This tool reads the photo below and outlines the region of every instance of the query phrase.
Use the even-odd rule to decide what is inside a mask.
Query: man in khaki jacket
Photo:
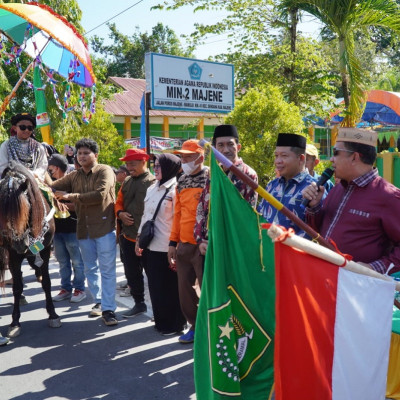
[[[96,302],[90,313],[91,316],[102,316],[105,325],[116,325],[118,322],[114,313],[116,306],[115,300],[116,280],[116,255],[114,207],[115,199],[115,175],[111,167],[97,163],[99,149],[97,144],[93,139],[83,138],[76,143],[77,155],[81,168],[52,183],[52,187],[56,189],[55,196],[60,200],[67,200],[74,203],[78,219],[77,224],[77,236],[84,264],[89,289]]]

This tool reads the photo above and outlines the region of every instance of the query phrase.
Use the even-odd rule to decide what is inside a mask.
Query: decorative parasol
[[[39,61],[50,70],[83,87],[92,87],[96,80],[92,67],[87,45],[74,26],[63,17],[57,14],[49,7],[35,2],[27,4],[14,3],[0,4],[0,32],[17,45],[34,60],[23,73],[10,95],[6,97],[0,110],[0,114],[2,113],[31,68]]]

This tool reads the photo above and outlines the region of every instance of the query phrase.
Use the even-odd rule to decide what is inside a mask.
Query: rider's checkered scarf
[[[40,151],[39,150],[40,143],[35,140],[31,138],[25,141],[20,140],[14,136],[9,139],[7,148],[9,159],[9,161],[14,160],[21,163],[27,168],[33,171],[37,168],[39,160]]]

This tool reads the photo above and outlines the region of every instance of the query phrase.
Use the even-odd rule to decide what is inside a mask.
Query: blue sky
[[[193,13],[192,7],[186,7],[176,11],[169,11],[151,10],[151,7],[162,2],[157,0],[145,0],[111,21],[116,24],[118,30],[127,35],[132,35],[137,25],[141,31],[151,32],[152,27],[161,22],[174,30],[178,36],[182,34],[189,34],[194,31],[194,23],[213,23],[224,17],[224,12],[203,12]],[[82,24],[87,32],[108,19],[134,4],[139,0],[116,0],[112,1],[98,0],[77,0],[82,11]],[[217,36],[207,40],[208,44],[199,48],[196,52],[196,57],[203,58],[220,53],[226,50],[227,40],[227,35]],[[96,35],[104,38],[108,37],[108,29],[106,25],[103,25],[86,36]],[[180,40],[184,43],[183,39]]]
[[[111,21],[116,24],[118,30],[127,35],[132,35],[137,25],[141,31],[150,32],[153,26],[160,22],[170,27],[179,35],[194,32],[194,23],[214,23],[223,18],[225,14],[223,11],[201,12],[193,13],[192,7],[185,7],[175,11],[169,11],[151,10],[151,7],[162,2],[162,0],[144,0]],[[88,32],[105,21],[141,0],[77,0],[82,11],[82,24],[86,31]],[[226,51],[228,41],[227,35],[211,36],[206,40],[206,44],[199,47],[195,52],[195,56],[200,59],[206,59],[206,58]],[[317,32],[318,26],[306,18],[300,29],[314,36]],[[87,37],[94,35],[106,38],[108,37],[108,29],[106,25],[102,26],[89,33]],[[184,43],[183,39],[180,40]]]

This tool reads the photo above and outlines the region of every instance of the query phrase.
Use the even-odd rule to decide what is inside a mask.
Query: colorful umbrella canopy
[[[0,31],[19,46],[33,58],[36,58],[39,51],[42,63],[62,76],[83,87],[92,87],[96,80],[92,68],[88,48],[82,37],[73,26],[63,17],[57,14],[47,6],[35,3],[24,4],[14,3],[0,4]],[[30,23],[33,28],[33,36],[27,38],[26,33]]]

